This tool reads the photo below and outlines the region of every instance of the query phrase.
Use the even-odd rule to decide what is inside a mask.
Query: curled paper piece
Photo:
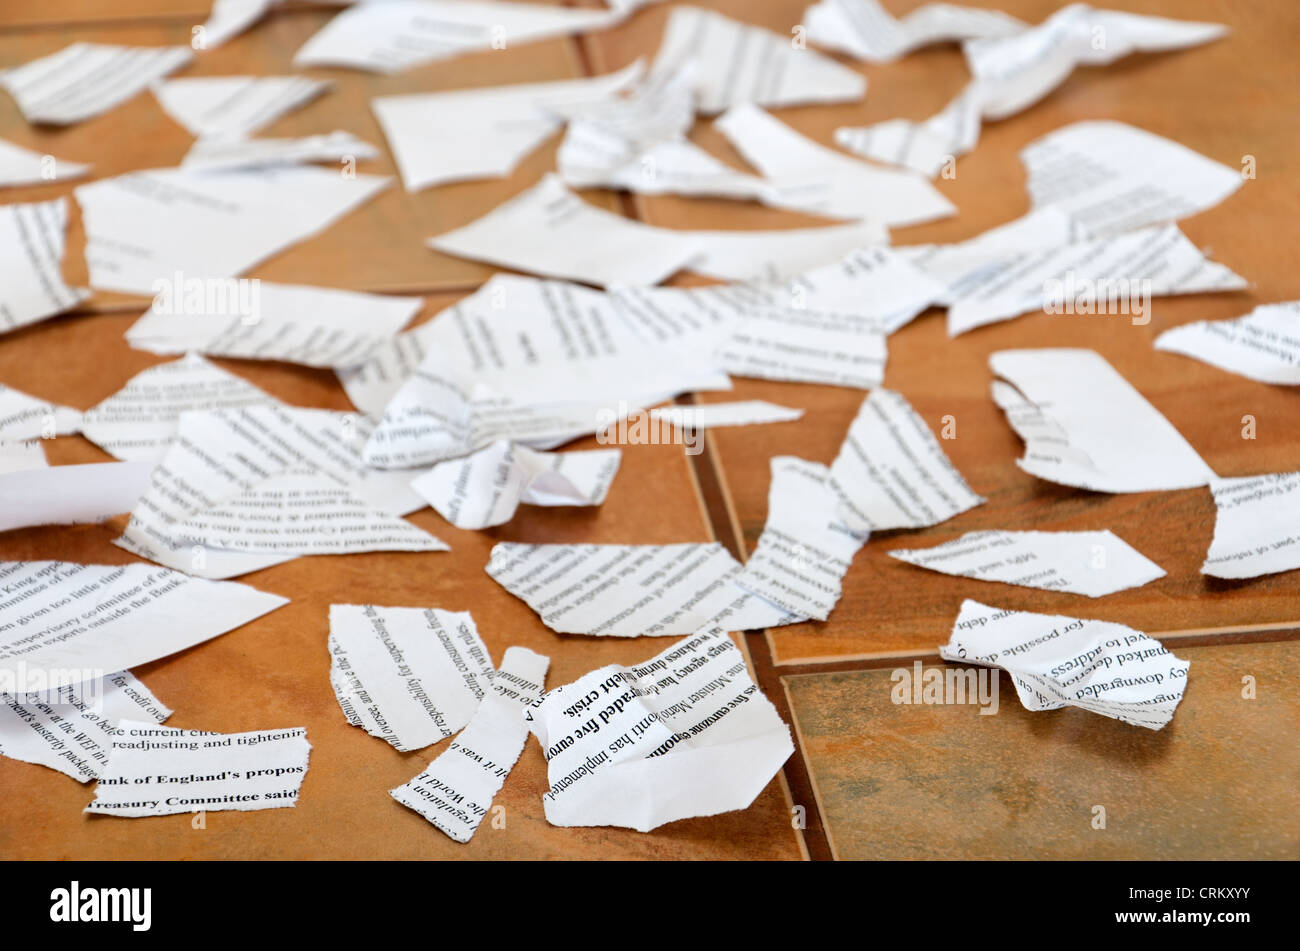
[[[949,542],[923,549],[892,549],[890,556],[920,567],[950,575],[1054,591],[1063,591],[1095,598],[1141,586],[1166,575],[1163,570],[1110,531],[1055,532],[991,530],[967,533]]]
[[[547,506],[597,506],[602,504],[621,462],[621,450],[615,449],[560,453],[541,452],[506,440],[499,440],[468,456],[443,462],[412,481],[411,487],[429,502],[437,512],[458,528],[470,530],[487,528],[509,522],[520,504]]]
[[[434,609],[335,604],[330,607],[330,681],[347,721],[403,751],[420,749],[452,735],[466,725],[488,691],[493,672],[491,660],[470,613]]]
[[[1211,480],[1210,485],[1216,507],[1216,518],[1213,539],[1201,570],[1203,574],[1223,578],[1239,579],[1292,570],[1300,567],[1300,471],[1236,478]]]
[[[620,826],[646,832],[678,819],[714,815],[748,807],[794,751],[789,730],[771,703],[749,677],[744,658],[723,630],[713,629],[695,633],[642,664],[629,667],[611,665],[594,670],[574,682],[547,692],[529,711],[529,724],[547,756],[549,788],[542,798],[547,821],[558,826]]]
[[[529,732],[524,712],[542,696],[549,658],[522,647],[507,648],[501,665],[492,678],[492,687],[465,728],[426,769],[407,783],[390,791],[392,798],[420,814],[455,841],[468,842],[487,813],[492,802],[522,752]]]
[[[944,660],[1002,668],[1010,674],[1022,704],[1031,712],[1074,706],[1128,723],[1159,731],[1169,722],[1184,693],[1189,665],[1146,634],[1116,623],[1002,609],[969,600],[964,601],[948,643],[938,649]]]
[[[888,63],[924,46],[975,39],[1009,36],[1027,29],[1024,23],[1002,12],[942,3],[926,3],[896,19],[875,0],[819,0],[805,10],[802,22],[806,27],[809,40],[817,45],[842,52],[861,60],[876,63]]]
[[[112,739],[108,763],[99,777],[94,800],[83,810],[88,814],[139,817],[226,810],[247,811],[296,806],[300,789],[306,774],[311,747],[304,727],[228,734],[189,729],[175,729],[139,721],[124,720]]]

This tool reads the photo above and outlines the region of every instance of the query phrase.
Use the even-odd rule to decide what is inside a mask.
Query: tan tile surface
[[[1295,807],[1300,765],[1295,739],[1300,713],[1293,688],[1300,644],[1292,642],[1174,649],[1192,663],[1186,693],[1171,723],[1158,733],[1076,709],[1031,713],[1021,707],[1008,677],[1002,676],[997,715],[978,715],[975,705],[893,705],[889,669],[784,677],[802,745],[835,852],[840,859],[1294,859],[1300,852],[1300,824]],[[1256,678],[1256,700],[1242,699],[1242,676]],[[1092,828],[1096,805],[1105,807],[1105,829]]]

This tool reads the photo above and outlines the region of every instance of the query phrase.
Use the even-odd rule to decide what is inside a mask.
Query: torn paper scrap
[[[331,86],[331,82],[299,76],[204,76],[168,80],[154,85],[153,92],[165,112],[195,137],[240,138],[248,136],[271,124],[284,115],[306,105],[326,92]]]
[[[329,616],[330,681],[347,721],[403,751],[417,750],[450,736],[464,727],[489,691],[493,675],[492,662],[470,614],[436,609],[332,604]]]
[[[43,671],[24,670],[25,677],[9,682],[8,671],[0,672],[0,755],[54,769],[84,783],[98,777],[107,762],[111,740],[122,720],[149,720],[160,724],[173,712],[128,671],[62,685]]]
[[[766,204],[841,219],[867,219],[889,226],[907,226],[954,215],[955,206],[922,177],[910,171],[878,168],[837,152],[808,139],[753,104],[735,105],[713,125],[772,184],[774,191],[766,200]],[[806,52],[794,52],[796,57],[806,56]]]
[[[149,485],[152,466],[150,462],[115,462],[45,467],[0,474],[0,531],[43,525],[93,523],[133,510]]]
[[[1002,668],[1010,674],[1023,706],[1032,712],[1074,706],[1128,723],[1159,731],[1169,722],[1184,693],[1189,665],[1148,635],[1117,623],[1010,610],[990,606],[965,599],[948,643],[938,648],[944,660]]]
[[[785,282],[806,271],[832,264],[862,248],[889,244],[889,231],[883,224],[862,221],[844,225],[763,231],[692,231],[686,232],[703,246],[703,252],[689,263],[689,270],[725,281]]]
[[[295,806],[307,769],[311,746],[302,727],[228,734],[190,729],[175,729],[141,721],[123,720],[111,741],[109,759],[99,778],[94,799],[85,809],[86,814],[138,817],[227,810],[247,811]]]
[[[934,295],[933,302],[950,305],[990,281],[1002,276],[1014,264],[1046,249],[1060,247],[1076,239],[1070,215],[1050,205],[1028,213],[1015,220],[988,230],[968,240],[956,243],[900,246],[892,249],[895,256],[944,286],[943,291]]]
[[[1229,268],[1208,258],[1174,225],[1164,225],[1113,236],[1042,249],[1018,251],[969,277],[948,309],[948,331],[952,337],[982,326],[1035,311],[1058,317],[1116,317],[1141,326],[1150,322],[1151,297],[1244,290],[1249,283]]]
[[[24,666],[34,668],[88,671],[84,680],[153,661],[230,631],[288,603],[288,599],[240,584],[201,580],[152,565],[89,565],[50,561],[30,562],[0,562],[0,582],[8,594],[0,606],[0,676]]]
[[[683,631],[695,632],[734,606],[746,594],[733,583],[742,568],[718,542],[659,545],[559,544],[533,545],[507,542],[494,545],[486,571],[496,581],[538,613],[544,624],[559,633],[628,637],[645,636],[681,636]],[[759,624],[748,614],[749,623],[737,630],[787,623],[776,619],[788,614],[771,605],[747,605],[765,612]]]
[[[326,554],[381,550],[445,551],[444,543],[399,517],[426,504],[408,487],[412,472],[369,470],[359,456],[373,428],[373,421],[355,414],[292,408],[281,404],[182,414],[174,442],[155,468],[150,485],[116,544],[140,556],[201,577],[228,578],[313,553]]]
[[[436,321],[427,321],[410,330],[397,335],[393,340],[378,347],[366,361],[355,365],[335,367],[336,376],[355,408],[364,414],[378,417],[422,361],[429,349],[429,345],[442,334]]]
[[[731,375],[794,382],[804,382],[869,389],[882,383],[887,356],[886,336],[876,319],[855,314],[844,314],[787,307],[769,307],[752,311],[716,349],[716,360]]]
[[[57,159],[52,155],[39,153],[14,144],[5,140],[0,140],[0,187],[7,187],[44,184],[53,181],[63,181],[85,177],[92,165]]]
[[[857,552],[867,540],[868,532],[850,530],[840,514],[841,500],[830,481],[830,473],[826,466],[786,455],[772,458],[767,521],[754,551],[735,583],[792,613],[825,621],[842,595],[842,580]]]
[[[441,462],[413,481],[411,485],[438,513],[458,528],[470,530],[482,529],[510,522],[520,504],[551,506],[596,506],[602,504],[621,462],[621,450],[614,449],[559,453],[537,451],[506,440],[498,440],[470,455]]]
[[[1185,324],[1163,332],[1154,343],[1155,349],[1184,355],[1222,369],[1260,382],[1281,385],[1300,385],[1300,300],[1282,303],[1261,305],[1242,317],[1228,320],[1202,321]]]
[[[572,683],[548,691],[529,711],[529,723],[547,757],[550,788],[542,797],[547,821],[558,826],[620,826],[646,832],[677,819],[713,815],[748,807],[794,751],[789,729],[748,673],[743,655],[721,628],[695,633],[640,665],[601,667]]]
[[[1034,104],[1062,84],[1078,65],[1106,65],[1134,52],[1155,52],[1192,47],[1217,39],[1226,33],[1226,28],[1218,24],[1174,20],[1092,8],[1084,4],[1069,4],[1035,27],[1002,36],[970,40],[962,46],[973,79],[942,111],[924,122],[896,119],[865,127],[837,129],[836,144],[867,157],[904,166],[932,176],[951,166],[957,157],[970,152],[977,144],[984,119],[1001,120]]]
[[[761,400],[751,400],[725,403],[700,403],[688,405],[674,405],[650,410],[649,414],[652,419],[679,427],[693,430],[732,426],[743,426],[799,420],[804,414],[804,410],[789,408]]]
[[[949,542],[923,549],[893,549],[888,554],[905,562],[945,574],[1054,591],[1063,591],[1095,598],[1141,586],[1166,575],[1163,570],[1110,531],[1018,531],[990,530],[967,533]]]
[[[67,125],[99,115],[128,100],[190,61],[193,55],[189,47],[132,47],[80,42],[71,44],[60,51],[0,73],[0,83],[13,97],[28,122]]]
[[[339,163],[341,169],[348,170],[357,162],[377,159],[381,153],[374,146],[345,131],[289,139],[198,139],[182,159],[181,167],[188,171],[227,171],[309,163]]]
[[[261,19],[269,10],[281,4],[284,0],[214,0],[209,17],[202,25],[194,28],[191,42],[194,48],[199,51],[214,49],[243,32]]]
[[[592,78],[518,84],[374,98],[370,105],[387,139],[407,191],[412,192],[435,185],[509,175],[518,162],[561,128],[564,120],[555,112],[567,103],[605,100],[637,78],[642,70],[639,62],[621,71]],[[451,138],[444,131],[457,130]]]
[[[82,210],[87,237],[86,258],[92,287],[151,296],[159,292],[158,282],[171,280],[177,272],[206,279],[231,279],[293,244],[315,235],[389,185],[390,178],[359,174],[347,178],[336,171],[306,166],[274,166],[218,172],[200,172],[187,169],[158,169],[138,171],[81,186],[74,191]]]
[[[988,360],[995,376],[992,396],[1026,446],[1017,466],[1039,478],[1092,491],[1122,493],[1179,489],[1205,485],[1215,474],[1171,423],[1100,355],[1087,349],[1055,348],[998,351]]]
[[[67,198],[59,198],[43,202],[0,205],[0,260],[5,261],[5,275],[0,287],[0,333],[31,324],[71,309],[91,295],[87,289],[68,287],[62,276],[68,209]]]
[[[0,444],[49,438],[79,432],[82,420],[82,412],[73,408],[45,401],[13,388],[0,384]]]
[[[830,484],[841,498],[840,516],[850,531],[859,532],[934,526],[987,501],[973,491],[945,453],[923,419],[900,393],[876,388],[862,404],[829,471]]]
[[[417,812],[455,841],[469,842],[523,750],[529,731],[524,715],[526,709],[536,703],[543,691],[549,658],[522,647],[507,647],[500,669],[494,673],[490,690],[461,734],[425,770],[405,784],[389,792],[395,800]]]
[[[1213,539],[1201,570],[1203,574],[1221,578],[1239,579],[1292,570],[1300,566],[1300,472],[1285,472],[1238,478],[1211,480],[1210,485],[1216,507],[1216,519]]]
[[[49,467],[41,441],[34,439],[24,442],[0,442],[0,476],[32,469],[40,469]]]
[[[585,9],[495,0],[387,0],[379,3],[361,2],[338,14],[300,48],[292,61],[296,67],[343,67],[391,74],[422,64],[480,50],[507,49],[538,40],[605,28],[624,18],[623,10]]]
[[[866,78],[829,57],[807,48],[796,49],[791,39],[750,24],[738,22],[713,11],[689,6],[672,7],[661,44],[651,69],[657,75],[676,73],[687,67],[693,68],[698,111],[714,115],[742,102],[771,107],[858,101],[866,94]]]
[[[152,367],[131,378],[121,390],[85,412],[80,428],[86,438],[119,460],[160,461],[175,436],[181,413],[279,403],[273,397],[242,378],[227,372],[196,353]]]
[[[350,485],[339,481],[334,475],[309,468],[300,470],[290,469],[261,478],[222,497],[208,499],[206,506],[177,521],[171,528],[173,544],[183,548],[272,555],[320,555],[383,551],[429,552],[449,550],[444,542],[394,514],[384,511]]]
[[[365,362],[379,347],[391,342],[421,307],[423,298],[379,295],[330,288],[279,284],[256,279],[242,302],[237,295],[206,295],[203,281],[192,280],[198,293],[191,295],[184,286],[156,296],[149,311],[127,330],[126,338],[132,347],[160,354],[197,352],[212,356],[284,361],[319,367],[347,366]]]
[[[866,247],[858,250],[836,261],[798,274],[787,283],[783,303],[795,309],[809,309],[870,318],[883,334],[892,334],[935,303],[944,299],[947,292],[945,284],[910,263],[903,248]]]
[[[820,46],[845,53],[857,59],[875,63],[888,63],[924,46],[984,38],[1010,36],[1026,29],[1025,23],[999,11],[974,8],[945,3],[926,3],[895,19],[877,0],[819,0],[805,10],[802,21],[810,41]]]
[[[1215,162],[1178,143],[1122,122],[1104,120],[1073,123],[1038,139],[1020,152],[1033,208],[1054,207],[1068,214],[1077,232],[1089,237],[1106,237],[1154,225],[1174,222],[1215,206],[1243,185],[1241,171]]]
[[[703,249],[688,233],[648,226],[591,205],[569,190],[558,176],[549,173],[539,184],[513,198],[472,223],[429,240],[429,246],[444,253],[545,276],[564,278],[603,286],[611,284],[654,285],[682,269]]]

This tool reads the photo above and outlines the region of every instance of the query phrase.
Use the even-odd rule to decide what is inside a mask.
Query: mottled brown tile
[[[1032,713],[1021,707],[1008,677],[1001,677],[998,713],[981,716],[973,705],[894,705],[890,669],[783,677],[833,849],[841,859],[1292,859],[1300,855],[1298,709],[1294,686],[1300,643],[1292,642],[1174,649],[1192,664],[1186,694],[1171,723],[1161,731],[1149,731],[1077,709]],[[1243,699],[1243,676],[1255,677],[1256,699]],[[1093,829],[1094,806],[1105,807],[1105,829]]]

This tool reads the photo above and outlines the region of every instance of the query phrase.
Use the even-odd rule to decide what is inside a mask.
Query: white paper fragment
[[[501,542],[494,546],[486,570],[493,579],[530,606],[547,626],[559,633],[628,637],[643,636],[681,636],[683,631],[695,632],[726,612],[735,612],[726,622],[737,630],[788,624],[788,613],[773,605],[746,604],[743,613],[735,603],[747,594],[733,584],[742,567],[717,542],[661,545],[534,545]]]
[[[625,318],[612,296],[572,284],[498,275],[472,296],[435,317],[421,341],[428,349],[418,369],[399,387],[364,450],[367,463],[379,467],[427,465],[470,453],[498,439],[525,441],[537,448],[549,448],[603,428],[623,416],[683,392],[730,388],[730,381],[707,353],[693,353],[675,344],[647,339]]]
[[[288,599],[240,584],[201,580],[151,565],[89,565],[50,561],[30,562],[0,562],[0,580],[7,597],[0,605],[0,675],[13,674],[23,667],[85,672],[84,681],[153,661],[230,631],[287,603]]]
[[[969,599],[964,601],[948,643],[938,649],[944,660],[1002,668],[1010,673],[1023,706],[1032,712],[1074,706],[1128,723],[1159,731],[1169,722],[1184,693],[1189,665],[1146,634],[1116,623],[995,608]]]
[[[1084,349],[1057,348],[998,351],[990,355],[990,367],[1001,380],[993,381],[993,399],[1006,414],[1009,423],[1027,445],[1016,465],[1039,478],[1092,491],[1117,493],[1169,490],[1202,486],[1216,476],[1170,422],[1096,352]]]
[[[1210,485],[1216,506],[1216,519],[1213,539],[1201,570],[1203,574],[1221,578],[1239,579],[1292,570],[1300,567],[1300,479],[1300,471],[1236,478],[1211,480]]]
[[[83,177],[91,170],[91,165],[57,159],[53,156],[32,151],[5,140],[0,140],[0,187],[7,187],[44,184],[54,181],[65,181]]]
[[[429,240],[429,246],[444,253],[537,274],[603,285],[615,284],[653,285],[678,272],[703,249],[689,234],[648,226],[588,204],[567,188],[557,176],[549,173],[538,185],[518,195],[472,223]]]
[[[25,442],[0,442],[0,475],[22,472],[26,470],[47,468],[48,464],[41,441],[35,439]]]
[[[246,811],[295,806],[307,769],[311,746],[302,727],[228,734],[190,729],[177,729],[125,719],[112,739],[109,758],[95,789],[95,798],[85,809],[86,814],[138,817],[227,810]]]
[[[182,159],[181,167],[188,171],[210,172],[233,171],[309,163],[339,163],[345,168],[356,162],[377,159],[381,153],[375,147],[345,131],[289,139],[198,139]]]
[[[354,414],[291,408],[281,404],[182,414],[175,441],[154,470],[151,485],[116,544],[143,557],[201,577],[228,578],[308,554],[335,554],[378,550],[433,551],[447,548],[440,540],[398,517],[424,505],[409,488],[410,471],[382,472],[366,468],[359,457],[374,422]]]
[[[440,326],[431,320],[398,335],[390,342],[379,346],[365,362],[350,366],[334,368],[336,375],[353,405],[364,414],[378,417],[422,361],[429,348],[428,344],[440,335]]]
[[[439,463],[410,484],[429,504],[456,527],[469,530],[482,529],[509,522],[520,504],[551,506],[594,506],[602,504],[621,461],[621,451],[616,449],[560,453],[542,452],[501,439],[469,455]]]
[[[642,71],[639,62],[623,70],[591,78],[477,88],[374,98],[370,104],[391,148],[406,190],[412,192],[435,185],[508,175],[523,158],[561,128],[563,120],[557,112],[567,103],[606,99],[636,79]],[[449,138],[444,131],[455,129],[455,135]]]
[[[387,0],[358,3],[333,18],[300,48],[293,59],[296,67],[338,66],[391,74],[422,64],[480,50],[505,49],[542,39],[601,29],[620,21],[624,12],[488,0]]]
[[[199,352],[212,356],[285,361],[320,367],[346,366],[364,362],[379,348],[389,343],[419,309],[424,299],[362,293],[330,288],[279,284],[259,280],[250,296],[248,312],[230,300],[194,300],[181,293],[156,297],[150,310],[126,331],[126,340],[135,348],[161,354]]]
[[[1011,36],[1025,29],[1024,23],[1000,11],[966,7],[947,3],[925,3],[901,18],[895,18],[876,0],[819,0],[804,12],[802,21],[810,41],[820,46],[846,53],[858,59],[876,63],[889,63],[923,46],[983,38]]]
[[[866,543],[868,532],[852,532],[840,516],[841,499],[830,482],[830,473],[826,466],[790,456],[773,457],[767,521],[754,551],[735,583],[794,614],[825,621],[842,594],[842,581],[857,551]]]
[[[1078,65],[1106,65],[1134,52],[1157,52],[1198,46],[1223,36],[1228,29],[1218,24],[1183,21],[1096,9],[1078,2],[1061,9],[1038,26],[1008,35],[967,41],[962,47],[973,79],[942,111],[924,122],[896,119],[864,127],[836,129],[836,142],[844,148],[870,158],[910,168],[932,177],[951,167],[957,157],[975,149],[984,119],[1004,119],[1036,103],[1065,81]]]
[[[73,685],[41,684],[31,691],[38,677],[25,684],[0,683],[11,690],[0,689],[0,756],[45,766],[63,773],[83,783],[98,777],[107,761],[111,739],[120,721],[146,719],[160,724],[173,712],[127,670]]]
[[[947,292],[946,285],[910,263],[904,253],[908,250],[876,247],[861,249],[835,262],[803,272],[790,280],[783,302],[797,309],[811,309],[870,318],[885,335],[896,332],[933,304],[944,299]]]
[[[1040,249],[1025,249],[992,263],[967,279],[948,311],[948,330],[952,337],[981,326],[1035,311],[1062,318],[1099,316],[1130,320],[1135,326],[1149,323],[1152,296],[1223,292],[1246,289],[1249,283],[1230,269],[1205,257],[1175,225],[1164,225],[1118,235]]]
[[[940,523],[987,501],[972,490],[944,452],[924,420],[900,394],[886,389],[875,389],[863,403],[829,471],[830,485],[841,496],[840,516],[850,531],[859,532],[928,527]]]
[[[156,84],[152,90],[164,111],[195,137],[242,138],[251,135],[288,113],[304,106],[325,93],[331,86],[331,82],[299,76],[204,76],[170,80]]]
[[[725,403],[704,403],[663,407],[650,410],[648,415],[661,423],[665,422],[680,428],[701,429],[795,421],[804,415],[803,409],[793,409],[761,400],[751,400]]]
[[[1281,385],[1300,385],[1300,300],[1284,303],[1261,305],[1242,317],[1226,320],[1192,322],[1163,332],[1154,343],[1155,349],[1188,356],[1219,368],[1260,382]]]
[[[68,205],[66,197],[43,202],[0,205],[0,259],[5,262],[4,280],[0,284],[0,333],[31,324],[71,309],[91,295],[87,289],[69,287],[62,278],[61,267],[65,251]]]
[[[403,751],[417,750],[450,736],[464,727],[489,691],[493,673],[491,660],[469,612],[364,605],[334,604],[330,606],[330,681],[347,721]]]
[[[1077,238],[1070,216],[1059,208],[1046,206],[1005,224],[990,229],[968,240],[955,243],[899,246],[892,249],[897,257],[944,286],[944,290],[936,295],[934,302],[950,306],[991,279],[989,275],[1002,275],[1010,262],[1019,261],[1021,257],[1067,244]]]
[[[698,111],[712,115],[744,102],[771,107],[857,101],[865,96],[866,77],[811,49],[795,49],[790,38],[697,7],[679,6],[672,9],[651,73],[658,75],[677,73],[686,68],[693,69]]]
[[[689,636],[639,666],[606,666],[545,694],[531,710],[530,725],[547,756],[550,787],[543,799],[547,820],[557,826],[620,826],[646,832],[677,819],[718,814],[748,807],[794,751],[789,730],[769,700],[750,679],[743,656],[723,630],[714,629]]]
[[[28,122],[62,125],[73,124],[105,112],[143,91],[155,82],[187,64],[193,56],[189,47],[133,47],[77,42],[57,52],[0,73],[0,83],[13,97]]]
[[[872,222],[856,222],[844,225],[763,231],[691,231],[686,233],[703,245],[703,253],[689,264],[689,270],[725,281],[754,281],[781,282],[789,280],[804,272],[834,263],[860,249],[889,244],[889,231],[884,225]]]
[[[195,30],[193,44],[198,51],[214,49],[246,30],[262,18],[269,10],[281,4],[283,0],[214,0],[208,20]]]
[[[737,376],[869,389],[882,383],[887,355],[885,335],[876,320],[852,314],[841,314],[787,307],[753,311],[717,349],[717,360],[727,372]]]
[[[890,556],[944,574],[1047,590],[1064,591],[1094,598],[1141,586],[1165,575],[1163,570],[1110,531],[1018,531],[992,530],[967,533],[949,542],[923,549],[892,549]]]
[[[0,475],[0,531],[34,526],[98,522],[133,509],[149,485],[152,464],[148,462],[117,462],[58,466],[24,470]]]
[[[750,163],[774,186],[766,204],[841,219],[867,219],[889,226],[907,226],[954,215],[955,206],[923,178],[910,171],[875,167],[825,147],[805,137],[751,103],[733,107],[713,124]],[[806,56],[806,52],[794,52],[796,57]]]
[[[276,399],[242,378],[228,372],[195,353],[177,360],[151,367],[131,378],[122,389],[85,412],[81,427],[85,437],[120,460],[160,461],[173,439],[182,413],[276,404]]]
[[[16,389],[0,384],[0,443],[45,439],[79,432],[83,415],[79,410],[39,399]]]
[[[1092,237],[1112,236],[1157,224],[1170,223],[1213,207],[1243,185],[1241,171],[1215,162],[1174,141],[1117,121],[1087,121],[1070,124],[1034,141],[1021,152],[1031,203],[1036,208],[1051,206],[1069,214],[1077,232]]]
[[[78,187],[74,192],[82,209],[87,238],[86,255],[92,287],[151,296],[159,292],[159,281],[171,281],[176,273],[210,280],[232,278],[293,244],[318,233],[389,185],[390,178],[359,174],[347,178],[336,171],[304,166],[277,166],[221,172],[199,172],[188,169],[155,169],[130,173]]]
[[[492,686],[465,729],[425,770],[407,783],[390,791],[392,798],[419,813],[456,842],[468,842],[487,813],[494,798],[522,752],[529,732],[524,716],[525,709],[536,703],[542,694],[549,658],[522,647],[509,647],[492,680]]]

